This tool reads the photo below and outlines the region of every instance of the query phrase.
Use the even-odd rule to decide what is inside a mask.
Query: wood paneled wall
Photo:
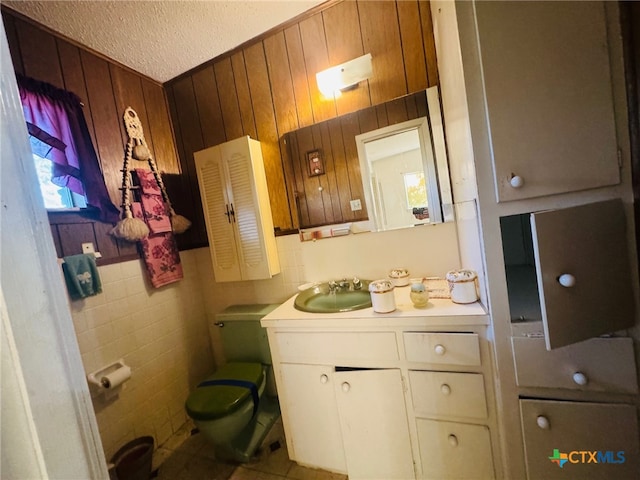
[[[178,150],[193,202],[200,203],[192,152],[245,135],[261,140],[275,230],[286,231],[296,227],[296,207],[289,200],[285,175],[283,134],[299,128],[311,125],[437,85],[438,80],[430,6],[428,1],[401,0],[397,1],[350,1],[328,2],[324,7],[272,31],[165,84],[174,125]],[[315,78],[317,72],[371,52],[373,59],[373,76],[335,100],[326,100],[318,91]],[[204,233],[204,220],[199,206],[194,206],[196,231]]]
[[[302,228],[364,220],[369,218],[364,198],[363,185],[355,135],[428,115],[426,92],[421,91],[382,104],[364,109],[287,133],[284,137],[287,149],[283,151],[289,198],[295,209],[294,225]],[[311,175],[306,152],[320,150],[326,174],[315,176]],[[361,199],[362,210],[351,211],[350,200]]]
[[[17,72],[73,92],[80,97],[84,105],[84,113],[101,166],[110,196],[115,205],[120,206],[121,200],[120,195],[121,173],[127,136],[122,120],[123,111],[128,105],[135,109],[142,121],[146,140],[160,169],[173,177],[180,177],[181,169],[176,149],[165,92],[163,86],[131,70],[70,42],[8,9],[3,7],[2,14],[14,67]],[[118,241],[108,233],[112,226],[100,223],[79,214],[53,214],[49,216],[58,255],[62,256],[81,253],[80,243],[92,241],[103,256],[102,264],[137,257],[136,244]],[[168,182],[173,187],[170,196],[179,212],[189,217],[193,212],[178,209],[183,202],[179,190],[180,182],[170,178]]]

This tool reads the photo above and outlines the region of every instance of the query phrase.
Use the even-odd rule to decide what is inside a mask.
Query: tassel
[[[133,242],[143,239],[149,235],[149,228],[143,221],[137,218],[128,217],[119,221],[111,231],[111,234],[117,237]]]
[[[172,229],[176,234],[180,234],[185,232],[191,225],[191,221],[187,219],[187,218],[172,211],[171,216],[171,221]]]

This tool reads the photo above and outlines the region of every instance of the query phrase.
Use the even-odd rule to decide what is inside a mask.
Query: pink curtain
[[[109,223],[116,223],[119,218],[119,211],[111,201],[106,188],[96,153],[90,137],[80,100],[75,94],[58,88],[52,85],[16,74],[25,118],[30,136],[32,151],[36,154],[53,162],[52,175],[52,182],[62,187],[66,187],[78,194],[85,196],[88,205],[98,212],[97,216],[99,220]]]

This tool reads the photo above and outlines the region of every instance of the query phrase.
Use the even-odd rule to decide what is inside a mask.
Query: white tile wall
[[[100,397],[92,399],[107,460],[126,442],[139,436],[152,435],[160,445],[186,421],[184,403],[192,387],[215,368],[209,339],[202,279],[206,275],[199,272],[199,251],[185,251],[180,254],[185,277],[180,281],[156,290],[149,285],[141,260],[99,267],[104,293],[79,301],[71,302],[72,316],[86,373],[90,373],[121,358],[132,368],[132,376],[116,399],[106,402]]]

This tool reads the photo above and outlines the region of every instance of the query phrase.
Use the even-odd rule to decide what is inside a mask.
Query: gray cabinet
[[[511,218],[503,218],[501,222],[511,316],[514,321],[541,320],[547,349],[556,348],[632,326],[634,322],[634,303],[630,263],[628,255],[625,215],[622,202],[617,199],[568,208],[543,211]]]
[[[565,402],[559,401],[522,399],[520,403],[521,407],[521,414],[529,480],[578,479],[584,480],[635,479],[640,478],[640,452],[636,409],[634,405]]]
[[[620,182],[605,8],[603,2],[488,2],[476,2],[475,8],[492,148],[497,202],[537,197],[616,184]]]

